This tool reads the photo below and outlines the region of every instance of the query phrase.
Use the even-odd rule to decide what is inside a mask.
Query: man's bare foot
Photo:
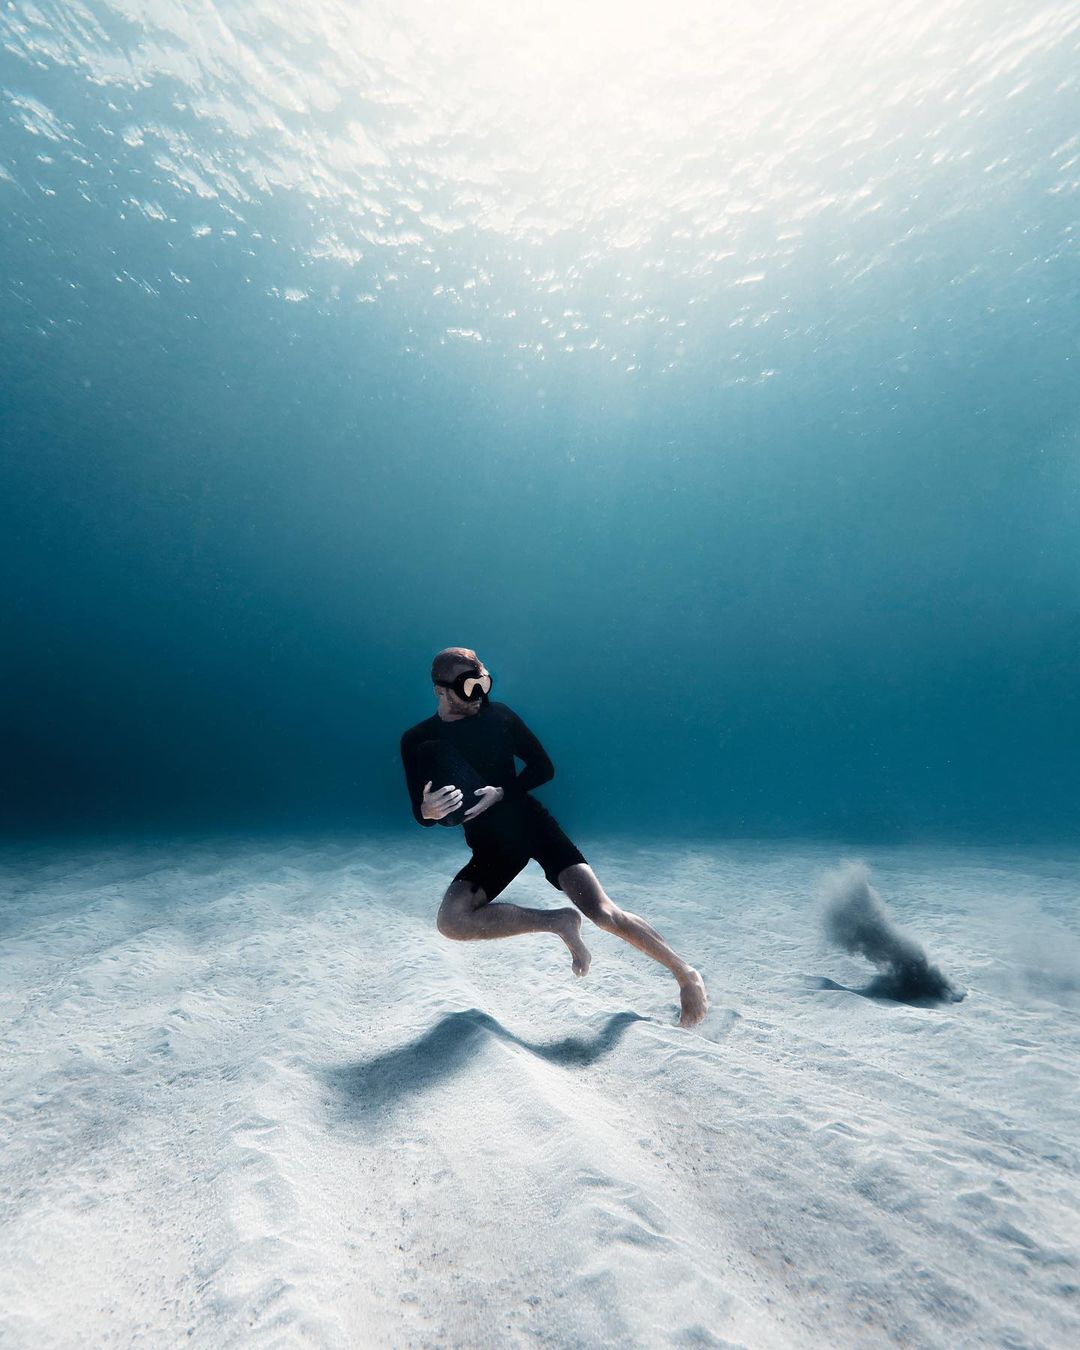
[[[708,1000],[702,977],[694,968],[688,966],[678,978],[680,989],[681,1007],[680,1026],[687,1027],[699,1024],[704,1018],[708,1008]]]
[[[580,938],[581,914],[575,909],[566,908],[555,912],[560,920],[557,930],[570,950],[573,958],[572,967],[576,976],[583,977],[588,973],[591,963],[591,955]]]

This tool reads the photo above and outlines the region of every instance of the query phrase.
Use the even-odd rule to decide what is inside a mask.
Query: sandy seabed
[[[466,855],[458,832],[416,835],[272,841],[243,839],[7,849],[3,854],[2,1022],[0,1343],[5,1347],[189,1346],[432,1347],[1074,1347],[1080,1344],[1080,853],[999,849],[877,848],[859,851],[893,917],[967,994],[963,1002],[919,1007],[865,996],[874,969],[825,941],[820,882],[844,854],[816,843],[679,845],[578,840],[612,899],[646,919],[704,975],[712,1007],[699,1029],[679,1029],[677,987],[664,968],[585,920],[593,970],[580,981],[558,936],[449,942],[434,927],[440,895]],[[536,907],[565,903],[533,863],[500,899]]]

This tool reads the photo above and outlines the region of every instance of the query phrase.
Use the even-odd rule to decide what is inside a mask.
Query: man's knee
[[[452,884],[445,894],[438,913],[436,922],[437,928],[441,935],[451,939],[462,940],[469,936],[468,923],[469,918],[478,906],[486,902],[486,897],[479,886],[474,890],[468,882],[459,881]]]
[[[461,919],[452,912],[440,909],[436,923],[439,933],[446,938],[460,940],[462,936]]]
[[[575,900],[575,905],[596,925],[609,932],[620,932],[624,925],[625,913],[608,898],[590,896]]]
[[[579,910],[600,927],[612,932],[622,931],[625,913],[607,896],[591,868],[586,864],[573,864],[559,873],[558,879],[561,889],[568,895]]]
[[[460,939],[463,933],[468,911],[463,906],[461,897],[453,897],[448,893],[441,905],[437,916],[436,925],[439,932],[442,936],[452,939]]]

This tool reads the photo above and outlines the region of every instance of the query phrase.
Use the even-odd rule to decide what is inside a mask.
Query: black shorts
[[[502,892],[533,858],[539,862],[549,883],[559,890],[558,875],[565,867],[587,861],[549,812],[533,798],[527,796],[520,802],[500,804],[477,817],[467,839],[473,850],[472,856],[453,880],[467,880],[474,888],[482,887],[489,902]]]

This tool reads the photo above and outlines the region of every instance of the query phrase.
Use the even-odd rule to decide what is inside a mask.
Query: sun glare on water
[[[809,286],[850,287],[921,257],[926,239],[995,210],[1014,214],[1055,196],[1063,211],[1077,189],[1076,149],[1050,122],[1075,88],[1080,10],[1004,3],[993,16],[961,0],[710,3],[706,0],[535,0],[353,5],[342,0],[236,0],[220,5],[113,0],[74,8],[63,25],[37,7],[9,7],[3,19],[7,52],[34,70],[58,70],[97,100],[98,147],[45,98],[12,87],[10,114],[34,139],[82,158],[80,192],[191,240],[235,237],[263,255],[271,238],[293,258],[268,293],[288,304],[384,304],[407,287],[440,310],[442,342],[503,343],[536,354],[599,348],[635,369],[645,350],[635,335],[647,329],[659,344],[648,359],[662,369],[680,361],[693,304],[722,295],[716,320],[733,331],[776,322],[798,327],[791,298]],[[1011,138],[1041,136],[1042,155],[1001,153]],[[1051,259],[1068,241],[1055,235],[1043,247]],[[144,279],[153,288],[172,284],[167,276]]]

